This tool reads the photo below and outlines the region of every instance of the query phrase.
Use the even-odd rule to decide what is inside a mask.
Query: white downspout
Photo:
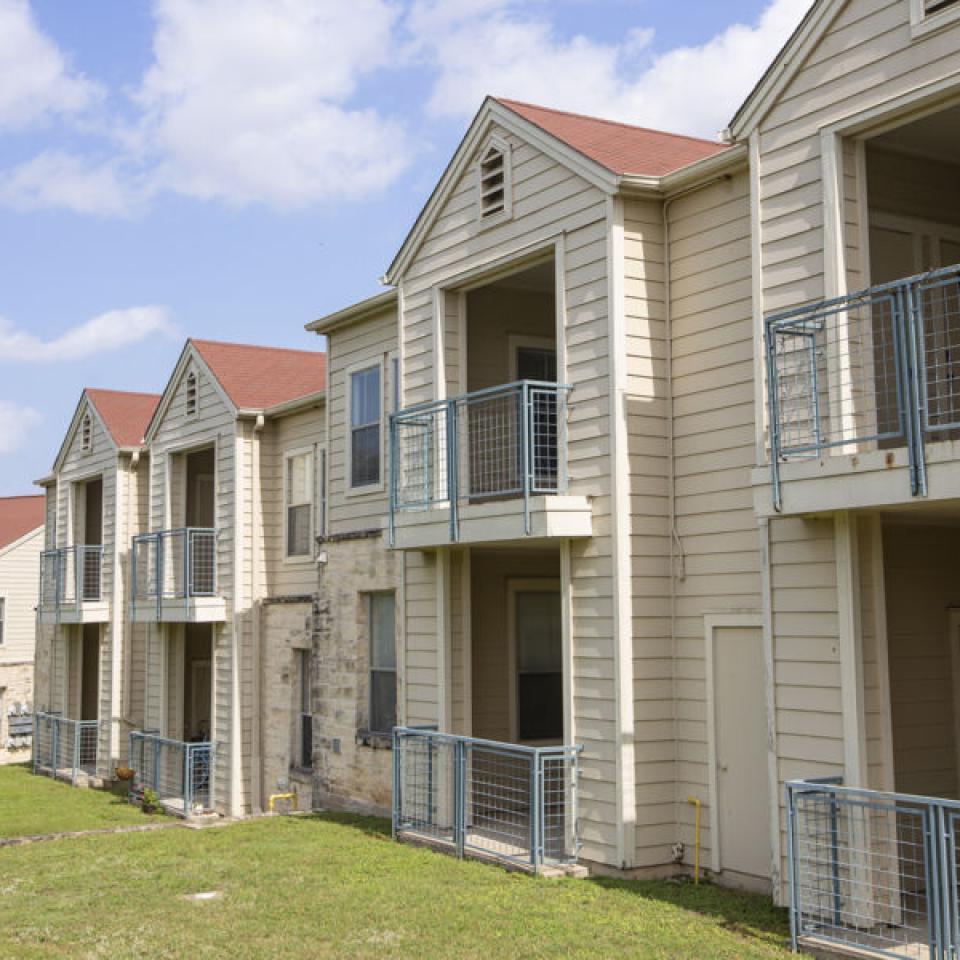
[[[263,802],[262,790],[263,776],[262,711],[262,658],[261,635],[262,597],[263,590],[261,582],[262,570],[261,558],[263,514],[260,469],[260,442],[265,419],[260,413],[254,424],[252,440],[252,480],[251,485],[252,539],[251,585],[253,687],[252,736],[251,790],[254,813],[262,812]]]

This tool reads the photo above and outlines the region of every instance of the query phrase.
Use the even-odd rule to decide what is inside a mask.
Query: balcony
[[[754,478],[759,485],[755,504],[760,515],[778,512],[795,514],[903,503],[914,497],[953,498],[960,487],[960,294],[960,266],[950,266],[767,318],[766,351],[771,472]]]
[[[568,387],[553,383],[524,380],[439,401],[424,403],[390,416],[390,530],[391,544],[399,548],[420,548],[453,543],[509,542],[525,538],[580,537],[592,535],[591,507],[585,497],[566,495],[566,420]]]
[[[129,755],[134,777],[131,783],[131,799],[142,800],[146,789],[156,793],[160,803],[168,812],[181,817],[189,817],[211,812],[213,800],[212,790],[214,746],[211,742],[186,742],[163,737],[153,731],[137,731],[130,734]]]
[[[132,586],[131,617],[134,622],[220,622],[226,619],[226,606],[224,598],[218,594],[217,571],[217,530],[210,528],[187,528],[164,530],[135,536],[132,541],[131,580]]]
[[[96,775],[99,722],[95,720],[85,721],[65,718],[58,714],[38,712],[34,716],[33,749],[33,772],[68,781],[75,785],[83,778],[88,780]]]
[[[78,545],[41,552],[39,620],[44,623],[100,623],[109,620],[109,605],[103,591],[102,577],[103,565],[103,545]]]
[[[397,727],[393,733],[393,833],[396,838],[424,843],[465,856],[495,861],[534,872],[563,870],[575,864],[579,849],[577,800],[580,746],[536,746],[492,741],[441,733],[429,729]]]

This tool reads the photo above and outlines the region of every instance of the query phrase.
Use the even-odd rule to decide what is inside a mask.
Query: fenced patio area
[[[99,722],[95,720],[86,721],[70,719],[54,713],[36,712],[34,718],[32,772],[68,781],[75,786],[81,777],[91,777],[96,776]]]

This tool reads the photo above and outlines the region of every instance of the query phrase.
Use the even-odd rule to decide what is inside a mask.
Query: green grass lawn
[[[0,849],[0,958],[150,957],[155,958],[395,958],[621,957],[642,958],[787,958],[785,916],[764,899],[705,885],[599,880],[543,880],[393,842],[383,821],[341,815],[313,815],[243,822],[218,828],[90,836]],[[190,894],[214,891],[219,897],[201,901],[186,899]]]
[[[151,821],[139,809],[128,804],[125,799],[100,790],[78,789],[52,779],[32,774],[28,764],[0,766],[0,838],[106,828],[135,824],[142,825]]]

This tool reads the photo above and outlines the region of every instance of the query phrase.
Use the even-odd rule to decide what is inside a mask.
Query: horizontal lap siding
[[[325,407],[321,404],[305,411],[276,418],[269,423],[260,440],[260,492],[263,514],[262,531],[267,595],[272,596],[313,594],[318,586],[312,535],[310,550],[306,558],[285,559],[285,551],[284,473],[286,456],[291,451],[311,451],[314,474],[314,533],[318,532],[319,504],[316,497],[319,465],[318,448],[326,443]]]
[[[677,758],[675,744],[673,689],[674,681],[670,626],[670,596],[668,490],[667,358],[664,299],[665,289],[663,208],[660,202],[629,201],[625,209],[625,281],[628,393],[627,421],[631,502],[631,576],[632,612],[635,729],[636,831],[636,863],[641,867],[669,862],[676,835],[675,785]]]
[[[40,554],[44,544],[44,528],[42,527],[21,540],[15,547],[8,546],[4,551],[0,551],[0,597],[4,597],[3,626],[3,643],[0,647],[0,669],[4,663],[28,662],[33,660],[37,629],[34,609],[38,603]],[[3,706],[10,707],[9,701]]]
[[[433,326],[434,290],[450,285],[450,279],[539,241],[563,235],[565,252],[566,348],[566,382],[572,385],[568,424],[570,493],[593,496],[594,539],[572,543],[571,566],[574,627],[574,723],[576,739],[585,746],[580,812],[584,840],[583,857],[611,863],[616,857],[613,694],[614,681],[610,515],[609,406],[606,211],[602,193],[528,143],[501,129],[494,131],[512,145],[513,207],[511,220],[478,230],[474,170],[469,168],[448,199],[401,280],[404,313],[402,322],[403,406],[435,398]],[[436,631],[434,556],[412,552],[407,554],[406,603],[406,707],[408,722],[436,723]],[[449,352],[444,364],[448,382],[456,382],[460,346],[452,322],[446,322]]]
[[[708,730],[704,616],[709,613],[760,612],[761,560],[756,520],[753,510],[750,475],[755,461],[755,431],[749,187],[749,177],[743,173],[675,201],[670,208],[671,299],[673,364],[675,509],[677,534],[674,638],[677,780],[675,797],[680,839],[691,852],[695,841],[694,810],[685,798],[696,795],[709,809]],[[701,840],[708,853],[714,841],[707,827]]]
[[[331,534],[386,527],[388,510],[389,453],[388,416],[392,409],[393,386],[391,357],[397,352],[397,313],[393,306],[377,315],[332,332],[328,339],[328,405],[330,447],[328,451],[329,491],[329,530]],[[381,465],[383,473],[383,487],[367,492],[352,492],[349,487],[349,446],[351,439],[349,424],[349,368],[383,363],[383,413],[381,435]]]
[[[764,312],[769,313],[824,296],[823,219],[819,129],[928,83],[960,72],[960,25],[912,41],[909,26],[909,4],[900,0],[853,0],[846,4],[824,38],[763,121],[760,128],[760,182],[763,259]],[[859,217],[856,207],[856,180],[852,143],[844,148],[845,215],[849,281],[854,288],[865,275],[859,252]]]

